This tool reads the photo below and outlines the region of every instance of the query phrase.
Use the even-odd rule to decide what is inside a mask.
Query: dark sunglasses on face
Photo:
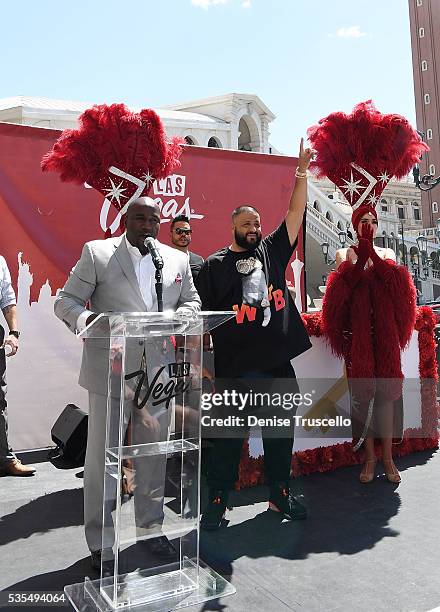
[[[181,234],[190,235],[192,234],[192,230],[190,229],[176,228],[175,231],[178,235],[183,235]]]

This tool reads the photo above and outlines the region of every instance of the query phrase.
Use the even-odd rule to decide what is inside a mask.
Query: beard
[[[262,236],[261,232],[256,232],[256,236],[255,239],[251,238],[250,241],[246,234],[239,233],[237,229],[234,229],[234,235],[235,241],[238,246],[247,250],[254,250],[258,247],[262,240]]]

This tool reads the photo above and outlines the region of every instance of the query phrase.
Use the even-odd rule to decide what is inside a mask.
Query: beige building
[[[231,93],[220,96],[154,109],[163,121],[166,130],[169,135],[183,137],[188,144],[203,146],[266,153],[272,152],[269,142],[269,124],[274,120],[275,116],[257,95]],[[73,128],[77,126],[77,118],[83,111],[92,106],[93,102],[81,102],[32,97],[18,96],[0,99],[0,121],[24,125],[62,130],[66,128]]]

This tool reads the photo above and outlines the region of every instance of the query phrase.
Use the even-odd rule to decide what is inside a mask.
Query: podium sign
[[[116,610],[136,607],[137,611],[157,612],[182,608],[236,592],[235,588],[199,560],[200,475],[200,400],[202,385],[203,334],[234,316],[233,312],[203,312],[196,315],[180,316],[172,313],[105,313],[98,316],[79,336],[97,350],[108,351],[108,386],[103,506],[102,515],[102,558],[100,579],[64,587],[65,591],[75,610]],[[158,544],[166,545],[166,537],[176,551],[163,560],[163,547],[158,552]]]

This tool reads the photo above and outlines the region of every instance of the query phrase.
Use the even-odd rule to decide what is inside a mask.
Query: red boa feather
[[[323,303],[322,320],[324,333],[334,354],[345,359],[348,365],[350,377],[358,379],[387,379],[387,396],[398,397],[402,376],[400,352],[409,342],[415,323],[416,310],[415,289],[411,278],[406,268],[389,261],[389,272],[385,279],[380,277],[372,267],[364,271],[358,284],[351,290],[349,279],[355,267],[349,262],[345,262],[329,276]]]
[[[345,175],[347,167],[353,162],[377,177],[386,169],[390,177],[403,178],[419,160],[421,153],[430,149],[403,116],[395,114],[382,114],[375,107],[372,101],[368,100],[355,106],[351,114],[335,112],[320,120],[318,124],[309,128],[307,132],[313,148],[317,151],[316,160],[310,166],[320,178],[326,176],[336,184],[340,185],[340,177]]]
[[[152,109],[145,109],[138,113],[131,112],[124,104],[103,105],[94,105],[79,117],[79,128],[64,130],[50,152],[43,157],[41,165],[43,171],[55,171],[60,173],[61,180],[82,183],[86,182],[99,190],[107,185],[108,170],[111,165],[138,177],[147,171],[157,179],[165,178],[180,166],[179,158],[181,153],[181,139],[175,137],[168,143],[160,117]]]

